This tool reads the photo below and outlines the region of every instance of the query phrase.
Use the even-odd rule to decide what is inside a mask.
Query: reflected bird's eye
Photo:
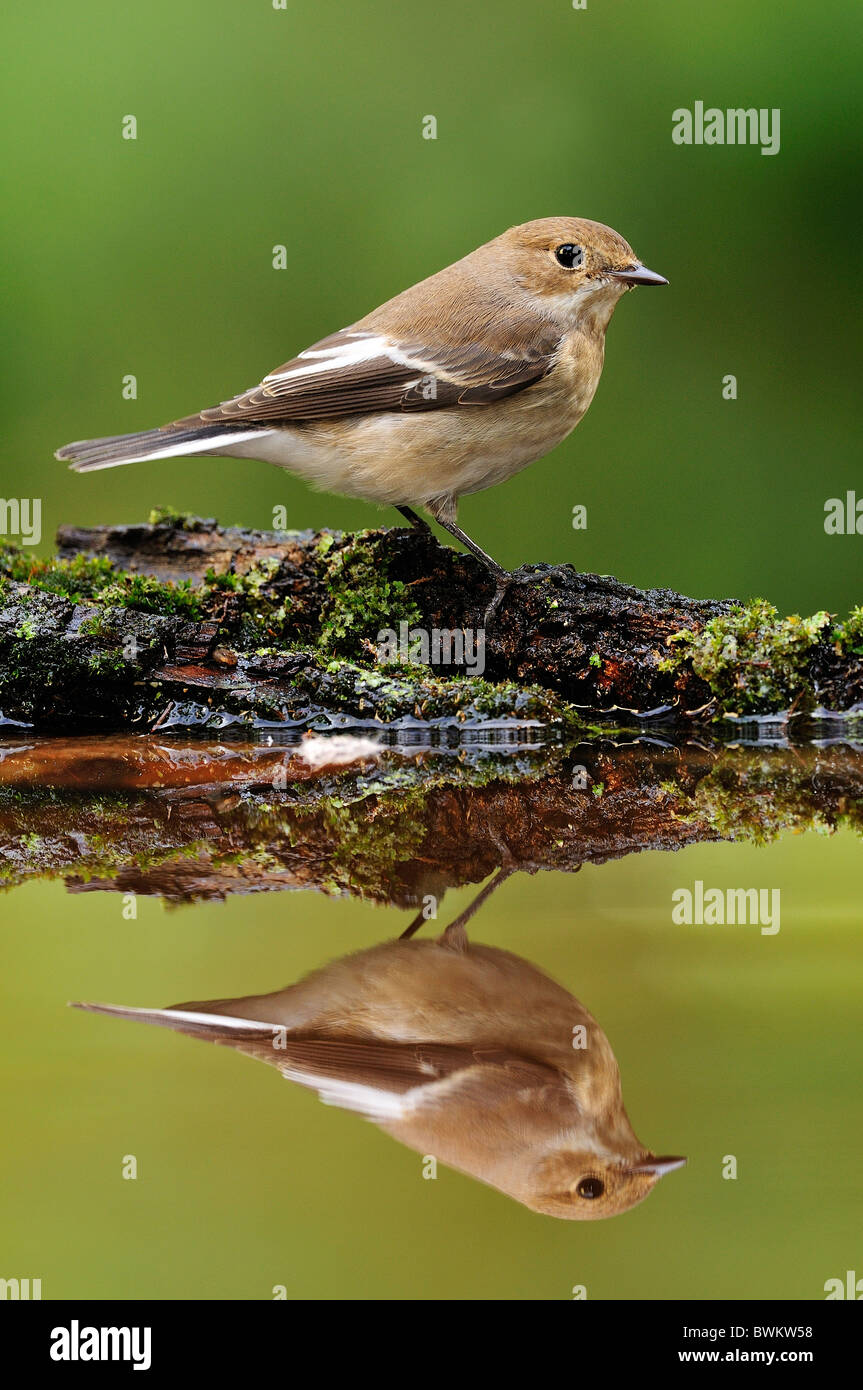
[[[583,265],[584,257],[584,252],[582,247],[572,244],[564,244],[556,248],[555,255],[558,262],[562,267],[569,269],[579,268]]]
[[[578,1184],[576,1190],[578,1195],[582,1198],[590,1200],[601,1197],[604,1191],[604,1183],[599,1179],[595,1177],[588,1177],[581,1180]]]

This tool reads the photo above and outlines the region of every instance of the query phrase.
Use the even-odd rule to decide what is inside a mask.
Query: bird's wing
[[[224,403],[177,424],[208,424],[223,423],[274,426],[384,411],[426,411],[444,407],[485,405],[517,392],[540,380],[552,367],[559,337],[544,325],[525,339],[503,349],[487,340],[455,345],[396,340],[385,333],[362,329],[346,329],[319,342],[270,374],[257,386]]]
[[[488,1096],[498,1100],[502,1088],[507,1094],[560,1086],[556,1070],[503,1047],[383,1041],[371,1038],[342,1038],[294,1034],[277,1023],[205,1012],[206,1004],[155,1010],[89,1003],[75,1005],[86,1010],[153,1024],[234,1048],[278,1068],[284,1076],[317,1092],[321,1100],[380,1121],[404,1119],[417,1104],[431,1098],[434,1085],[454,1078],[473,1095],[475,1104],[483,1104]]]
[[[322,1102],[355,1111],[378,1121],[402,1119],[435,1096],[437,1083],[453,1081],[475,1093],[474,1104],[482,1104],[485,1094],[497,1093],[499,1086],[489,1087],[491,1077],[508,1090],[534,1090],[557,1082],[556,1072],[530,1059],[498,1048],[473,1048],[443,1044],[403,1044],[374,1040],[296,1039],[289,1036],[279,1068],[286,1077],[317,1091]]]

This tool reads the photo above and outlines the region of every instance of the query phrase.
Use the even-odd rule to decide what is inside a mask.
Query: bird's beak
[[[658,1178],[685,1165],[688,1160],[684,1157],[669,1156],[655,1157],[651,1156],[644,1162],[635,1166],[629,1170],[631,1173],[652,1175]]]
[[[640,264],[627,269],[607,272],[610,278],[616,278],[631,286],[667,285],[669,283],[666,278]]]

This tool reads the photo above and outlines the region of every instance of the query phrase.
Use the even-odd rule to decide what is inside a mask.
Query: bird
[[[582,1003],[538,967],[509,951],[468,942],[463,919],[456,919],[438,939],[401,937],[332,961],[294,984],[273,993],[185,1003],[158,1010],[79,1001],[73,1007],[161,1026],[234,1049],[276,1067],[284,1077],[316,1092],[323,1102],[360,1114],[410,1148],[490,1185],[538,1214],[573,1220],[602,1219],[625,1212],[647,1197],[662,1176],[687,1162],[683,1157],[657,1156],[638,1141],[624,1108],[617,1062],[604,1031]]]
[[[559,444],[578,424],[592,401],[602,372],[606,329],[618,300],[632,287],[666,285],[668,280],[644,266],[623,236],[601,223],[578,217],[548,217],[517,225],[393,298],[354,323],[312,345],[236,397],[153,430],[70,443],[55,453],[79,473],[190,454],[266,460],[303,478],[315,488],[394,507],[418,530],[431,529],[415,509],[418,505],[480,561],[495,581],[495,608],[513,577],[457,525],[458,499],[507,480]]]

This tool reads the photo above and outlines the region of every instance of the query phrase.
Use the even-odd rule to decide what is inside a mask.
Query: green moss
[[[124,677],[126,673],[126,663],[120,651],[95,653],[88,658],[87,664],[90,671],[99,676],[104,677],[119,676]]]
[[[194,594],[188,581],[177,584],[162,582],[148,576],[129,574],[117,569],[108,558],[78,555],[69,561],[55,558],[43,559],[26,554],[16,546],[5,544],[0,547],[0,574],[9,579],[28,584],[36,589],[60,595],[77,604],[91,601],[160,614],[178,614],[198,620],[203,614],[200,598]]]
[[[700,782],[692,798],[678,794],[680,805],[678,819],[708,830],[722,839],[747,842],[762,846],[773,842],[783,834],[807,832],[828,835],[841,828],[863,835],[863,801],[849,796],[840,796],[834,806],[820,803],[811,766],[806,762],[762,752],[736,749],[723,754],[709,774]]]
[[[479,677],[440,678],[422,668],[368,669],[348,660],[317,657],[302,668],[290,681],[298,692],[329,708],[345,710],[361,717],[387,722],[410,716],[430,721],[456,718],[461,721],[510,718],[552,725],[576,731],[582,727],[576,712],[554,693],[537,686],[521,686],[510,682],[490,683]]]
[[[290,644],[292,602],[275,585],[282,565],[276,557],[264,557],[242,575],[232,571],[217,573],[210,568],[205,575],[203,594],[205,603],[210,605],[214,595],[232,594],[238,599],[240,635],[243,642],[258,649],[263,640],[277,643],[281,651]]]
[[[852,609],[846,621],[834,625],[831,636],[843,652],[863,657],[863,606],[858,606]]]
[[[71,560],[35,560],[11,545],[0,549],[0,578],[26,584],[15,595],[16,614],[10,635],[31,639],[32,653],[15,652],[0,675],[0,690],[14,693],[17,708],[31,718],[43,708],[63,710],[89,675],[126,683],[129,708],[152,707],[159,694],[140,684],[162,639],[152,624],[135,632],[143,657],[127,660],[118,647],[130,621],[121,610],[135,610],[151,618],[217,619],[221,637],[241,655],[232,688],[219,693],[219,708],[241,718],[311,718],[315,710],[336,710],[384,723],[410,716],[431,721],[514,718],[546,724],[581,726],[563,701],[547,691],[510,682],[494,683],[462,673],[442,678],[416,665],[378,667],[376,641],[379,630],[422,623],[413,586],[391,576],[392,552],[387,533],[364,532],[354,536],[323,535],[317,543],[318,580],[289,598],[290,579],[277,557],[262,558],[246,574],[209,572],[194,590],[188,581],[174,584],[120,570],[107,559],[78,556]],[[295,652],[303,658],[296,676],[279,676],[271,688],[258,680],[242,681],[243,653],[252,651],[260,657]],[[68,616],[38,603],[40,590],[92,608],[79,616],[79,626],[67,634]],[[151,516],[151,523],[179,524],[182,515],[163,507]],[[45,697],[49,686],[58,696]]]
[[[220,591],[234,593],[252,599],[260,599],[264,593],[266,586],[271,583],[279,569],[279,560],[274,557],[266,557],[252,565],[248,572],[242,575],[232,571],[217,573],[211,568],[207,570],[205,577],[205,588]]]
[[[78,628],[79,635],[86,636],[102,637],[110,634],[112,627],[110,620],[104,612],[95,612],[92,616],[81,622]]]
[[[29,880],[63,878],[73,875],[84,881],[114,877],[119,871],[133,865],[144,870],[191,856],[208,847],[207,842],[196,839],[177,842],[173,825],[165,823],[159,808],[136,794],[127,792],[91,793],[65,788],[41,787],[13,788],[0,786],[0,887],[8,888]],[[39,834],[30,828],[38,824]]]
[[[322,614],[319,644],[322,651],[356,657],[375,642],[379,631],[398,628],[400,622],[421,623],[421,614],[408,584],[391,578],[388,572],[388,558],[384,550],[385,538],[368,531],[357,533],[337,544],[331,536],[324,537],[318,548],[324,571],[323,575],[327,596]]]
[[[682,631],[670,638],[676,649],[673,655],[661,663],[661,668],[672,672],[686,663],[709,685],[721,713],[746,714],[778,712],[796,703],[799,708],[812,698],[808,665],[831,620],[827,612],[819,612],[805,619],[797,615],[780,618],[775,607],[761,598],[709,621],[700,632]]]
[[[0,574],[15,581],[25,583],[46,591],[62,595],[77,603],[95,598],[114,577],[115,571],[110,561],[102,557],[87,557],[79,555],[70,561],[35,557],[8,542],[0,545]]]
[[[309,865],[314,886],[334,896],[350,892],[375,900],[388,901],[399,879],[398,866],[419,856],[429,831],[429,802],[441,788],[478,789],[499,781],[518,785],[547,776],[560,755],[559,745],[539,755],[535,749],[521,756],[489,749],[475,760],[429,759],[417,763],[385,758],[369,773],[343,772],[290,786],[276,802],[251,791],[243,796],[242,819],[248,841],[259,846],[252,857],[263,867],[303,862]],[[472,865],[464,863],[464,882],[469,880]],[[306,846],[299,861],[294,847]],[[308,858],[310,846],[314,851],[313,861]]]
[[[379,804],[371,816],[358,815],[355,809],[329,804],[323,809],[323,819],[331,849],[327,875],[320,885],[327,891],[339,893],[348,889],[363,896],[381,896],[395,880],[397,866],[411,859],[418,851],[427,833],[422,814],[426,799],[422,792],[412,796],[401,796],[396,804]]]
[[[163,582],[146,575],[132,575],[118,571],[111,582],[102,589],[98,597],[104,604],[157,614],[183,616],[195,621],[204,617],[204,609],[200,596],[194,592],[188,579],[179,583]]]
[[[152,509],[149,514],[148,522],[152,526],[166,525],[176,529],[191,531],[199,530],[204,524],[201,519],[192,513],[179,511],[171,506],[161,506]]]

